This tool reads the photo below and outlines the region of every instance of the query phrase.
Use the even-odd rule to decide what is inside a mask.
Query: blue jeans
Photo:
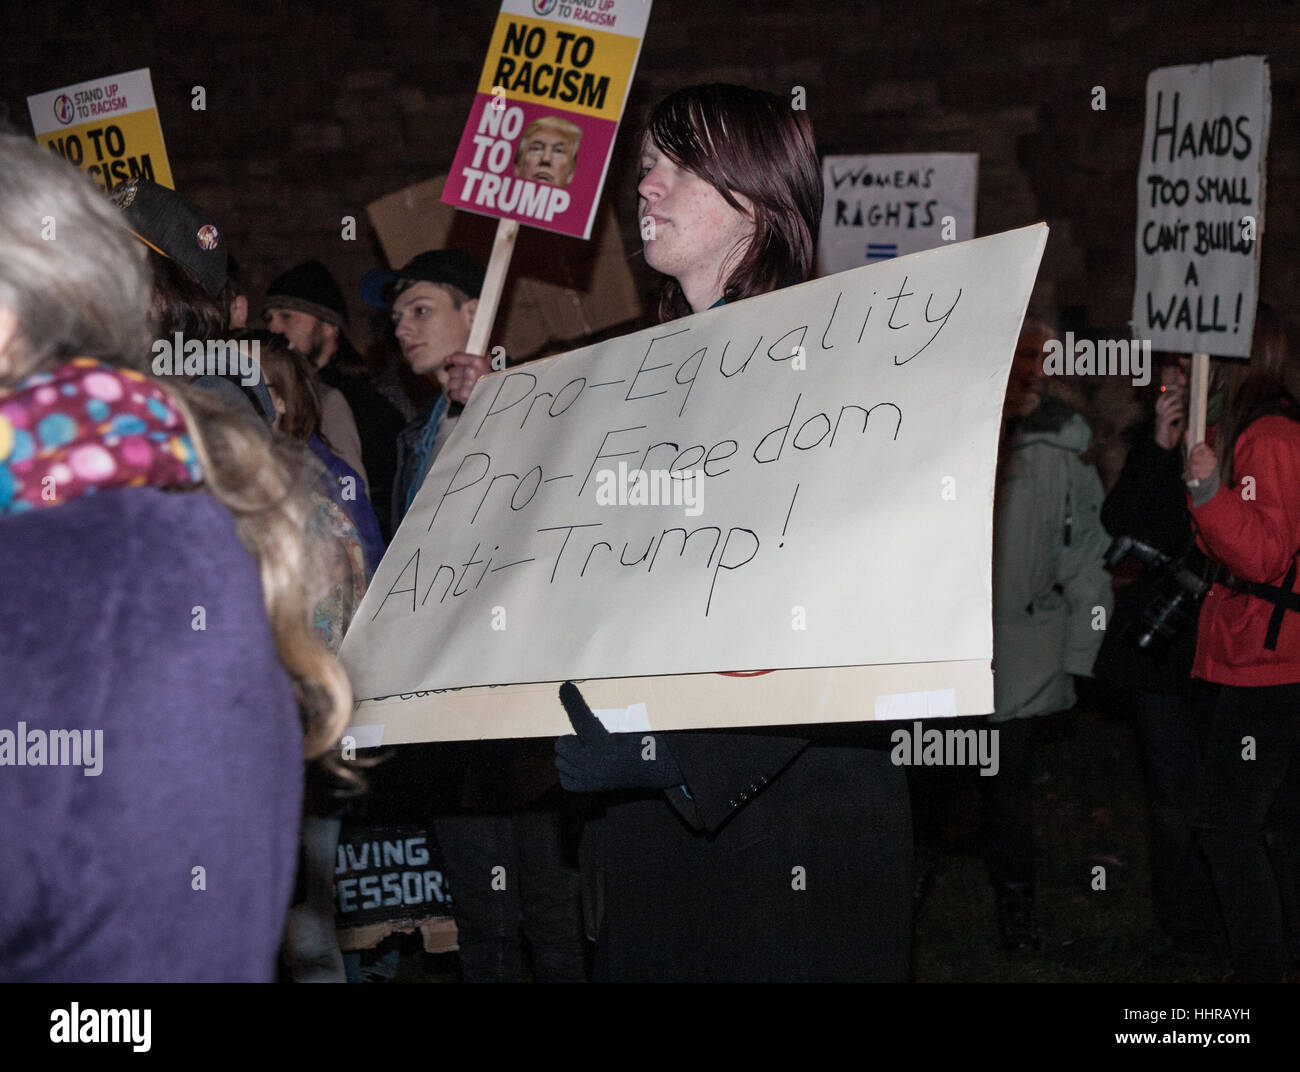
[[[1209,717],[1204,773],[1197,829],[1223,912],[1235,977],[1243,981],[1278,981],[1295,951],[1294,937],[1287,938],[1288,923],[1293,936],[1300,927],[1300,860],[1297,855],[1297,835],[1300,831],[1300,684],[1253,688],[1207,685],[1197,690],[1195,702]]]

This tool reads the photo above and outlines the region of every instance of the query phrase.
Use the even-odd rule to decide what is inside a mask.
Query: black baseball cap
[[[192,274],[209,295],[220,298],[227,281],[228,248],[224,237],[215,225],[210,215],[175,191],[138,176],[120,183],[110,191],[109,197],[123,213],[128,228],[147,246],[178,263]]]
[[[454,286],[470,298],[479,298],[485,275],[485,268],[471,256],[460,249],[426,251],[418,254],[399,270],[379,269],[367,273],[362,279],[361,292],[363,301],[372,307],[386,309],[392,305],[389,289],[397,280],[423,281]]]

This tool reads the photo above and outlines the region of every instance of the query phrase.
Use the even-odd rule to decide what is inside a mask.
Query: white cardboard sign
[[[1263,231],[1265,166],[1270,110],[1269,70],[1264,57],[1246,56],[1204,64],[1156,69],[1148,76],[1145,125],[1139,171],[1135,287],[1132,318],[1134,334],[1161,350],[1248,358],[1256,303],[1260,237]]]
[[[824,201],[819,240],[819,265],[826,274],[974,238],[978,155],[962,153],[831,155],[823,159]]]
[[[340,653],[362,705],[356,725],[391,722],[376,711],[419,700],[421,717],[384,741],[564,733],[564,717],[549,684],[568,679],[633,679],[628,689],[596,688],[593,705],[612,709],[644,702],[653,728],[870,719],[915,709],[905,696],[955,688],[943,667],[973,668],[947,714],[990,710],[992,501],[1000,417],[1008,369],[1047,233],[1041,224],[828,277],[497,374],[481,380],[370,584]],[[763,693],[787,695],[768,678],[749,678],[719,703],[717,673],[794,669],[799,678],[797,710],[763,711]],[[846,705],[843,678],[831,688],[820,668],[897,667],[873,694]],[[497,721],[507,689],[474,687],[520,684],[531,700]],[[476,713],[440,725],[438,711],[459,697]],[[698,710],[690,699],[692,681],[707,682],[711,706]],[[835,694],[836,711],[816,701]]]

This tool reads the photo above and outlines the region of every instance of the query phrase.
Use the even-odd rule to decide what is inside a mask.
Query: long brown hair
[[[194,275],[176,261],[150,249],[147,258],[153,281],[150,309],[151,328],[159,337],[169,339],[178,331],[187,339],[216,340],[224,337],[228,321],[228,305],[224,298],[216,299],[207,293]]]
[[[268,388],[274,388],[286,408],[278,427],[280,432],[290,439],[305,445],[311,435],[320,433],[321,406],[315,385],[315,378],[306,357],[291,348],[284,336],[261,329],[255,329],[237,333],[235,337],[238,341],[257,341],[260,367]]]
[[[782,285],[803,281],[813,273],[815,238],[822,208],[823,185],[808,113],[794,109],[786,98],[746,87],[716,83],[683,88],[667,96],[655,107],[644,133],[677,165],[708,181],[735,210],[744,212],[737,193],[752,203],[756,231],[724,283],[723,296],[729,302],[768,292]],[[692,312],[676,279],[668,278],[662,291],[659,313],[664,322]]]
[[[1234,485],[1233,455],[1239,435],[1255,420],[1266,415],[1282,415],[1300,421],[1300,405],[1291,388],[1298,370],[1291,368],[1291,356],[1285,329],[1276,312],[1266,303],[1260,302],[1257,308],[1250,358],[1246,361],[1226,360],[1219,363],[1222,370],[1225,406],[1215,439],[1215,447],[1223,483],[1228,486]]]

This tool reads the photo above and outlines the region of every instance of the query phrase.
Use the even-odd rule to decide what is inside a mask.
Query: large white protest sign
[[[823,159],[824,200],[819,239],[819,266],[827,274],[974,238],[978,154],[926,153],[829,156]]]
[[[1248,357],[1256,302],[1260,239],[1263,229],[1265,164],[1269,122],[1269,71],[1264,57],[1241,57],[1204,64],[1153,70],[1147,81],[1146,118],[1138,180],[1138,206],[1133,331],[1157,349]]]
[[[482,379],[409,511],[355,617],[340,653],[362,705],[353,725],[383,725],[383,741],[553,734],[567,731],[552,685],[486,689],[475,686],[606,678],[587,692],[595,707],[624,708],[619,724],[639,721],[654,728],[851,720],[991,710],[991,512],[1000,415],[1010,361],[1047,234],[1038,225],[859,269],[707,312]],[[887,665],[866,692],[862,677],[818,669]],[[737,680],[714,675],[777,669],[782,673]]]

